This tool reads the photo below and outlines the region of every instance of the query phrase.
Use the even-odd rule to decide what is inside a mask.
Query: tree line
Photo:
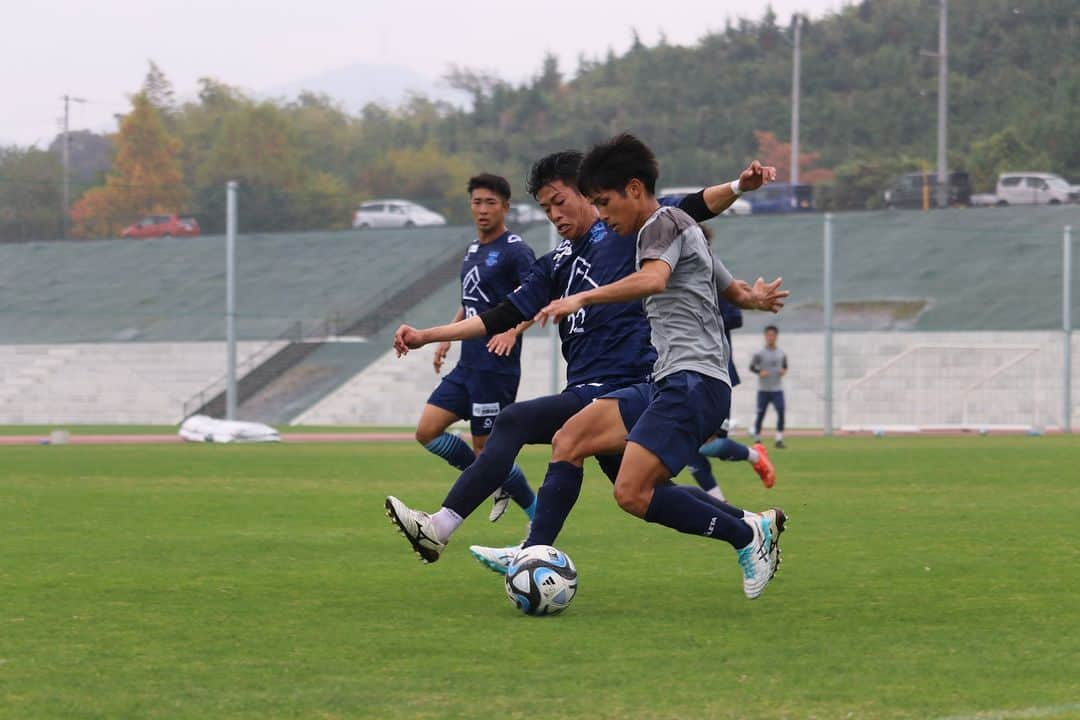
[[[628,52],[581,58],[568,76],[553,56],[546,57],[534,77],[520,84],[470,69],[451,67],[445,80],[470,98],[464,108],[416,95],[396,109],[370,104],[354,116],[331,98],[306,92],[295,99],[259,99],[216,79],[202,78],[195,98],[179,103],[165,74],[153,63],[114,135],[74,134],[72,232],[76,237],[114,237],[120,227],[150,212],[195,214],[207,233],[224,229],[224,183],[240,181],[243,232],[345,228],[356,205],[366,197],[410,197],[459,221],[467,220],[463,189],[468,176],[483,169],[508,176],[519,194],[530,162],[551,150],[586,146],[627,128],[645,139],[659,152],[663,184],[689,185],[732,176],[752,156],[779,165],[782,180],[788,173],[791,73],[790,26],[768,9],[759,20],[735,20],[689,47],[644,44],[635,36]],[[936,148],[936,61],[922,53],[937,47],[936,0],[867,0],[802,26],[801,179],[815,183],[819,207],[838,210],[880,207],[883,185],[896,173],[933,167]],[[977,190],[991,190],[997,173],[1009,169],[1048,170],[1075,180],[1080,174],[1080,30],[1074,0],[951,0],[950,5],[949,166],[970,172]],[[59,144],[46,148],[0,148],[0,240],[50,239],[61,230]]]

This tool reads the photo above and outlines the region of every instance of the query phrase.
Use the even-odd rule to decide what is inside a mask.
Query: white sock
[[[744,520],[750,518],[756,517],[757,513],[743,509],[743,518]]]
[[[713,488],[705,492],[721,501],[727,501],[722,491],[718,485]]]
[[[755,464],[759,462],[760,458],[759,454],[754,448],[749,448],[748,463]]]
[[[783,440],[783,433],[781,432],[777,432],[776,435],[776,441],[778,441],[778,442]]]
[[[439,511],[431,515],[432,524],[440,542],[446,543],[452,534],[463,523],[463,518],[457,513],[451,509],[446,507],[441,507]]]

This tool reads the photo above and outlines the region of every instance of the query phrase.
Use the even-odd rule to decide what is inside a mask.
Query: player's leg
[[[552,458],[538,494],[537,512],[523,547],[535,545],[552,545],[578,498],[583,478],[583,463],[586,458],[597,455],[614,455],[620,453],[625,444],[626,432],[617,398],[606,397],[595,400],[568,420],[555,434],[552,441]]]
[[[513,405],[521,377],[514,375],[485,374],[470,381],[469,386],[472,409],[471,430],[476,454],[479,455],[493,429],[498,416],[503,409]],[[493,523],[503,515],[512,499],[522,509],[530,520],[534,514],[535,496],[519,466],[514,462],[505,480],[492,496],[493,503],[489,518]]]
[[[783,391],[778,391],[774,394],[773,403],[777,416],[776,447],[782,449],[785,447],[783,439],[783,433],[785,425],[785,397]]]
[[[415,438],[426,450],[442,458],[449,464],[459,470],[465,470],[475,459],[475,451],[464,441],[455,435],[445,432],[448,427],[459,420],[470,417],[471,412],[466,381],[467,370],[461,368],[456,368],[444,377],[429,398],[423,410],[415,432]]]
[[[505,481],[516,456],[525,444],[549,443],[560,426],[588,401],[570,390],[554,396],[548,396],[510,405],[498,415],[482,454],[459,477],[448,493],[439,511],[430,515],[410,508],[392,495],[386,499],[387,514],[425,562],[436,562],[456,528]]]
[[[712,471],[711,464],[706,454],[702,452],[689,459],[687,464],[687,468],[698,486],[707,493],[722,500],[724,499],[724,495],[718,484]]]
[[[615,499],[623,510],[649,522],[662,524],[677,531],[726,541],[735,549],[744,574],[744,590],[748,597],[757,597],[771,578],[778,560],[774,515],[751,515],[740,520],[695,497],[687,489],[667,483],[697,451],[702,441],[726,419],[730,405],[730,387],[722,381],[691,372],[678,372],[658,382],[649,406],[629,433],[627,447],[615,486]]]
[[[758,391],[756,398],[756,413],[753,428],[753,436],[756,442],[760,440],[762,425],[763,421],[768,405],[768,393],[763,391]]]
[[[754,470],[767,488],[771,488],[775,482],[775,471],[763,445],[759,442],[750,448],[733,440],[728,436],[726,431],[722,431],[700,447],[698,452],[702,455],[728,461],[748,461]]]

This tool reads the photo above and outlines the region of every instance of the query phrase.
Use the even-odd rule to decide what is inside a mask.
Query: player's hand
[[[769,376],[769,372],[766,370],[763,370],[759,371],[759,377],[763,378],[767,378]]]
[[[439,374],[444,363],[446,357],[451,347],[451,343],[447,342],[442,342],[436,347],[433,365],[435,373]]]
[[[759,161],[754,160],[749,166],[740,173],[739,180],[740,189],[744,192],[756,190],[761,187],[774,181],[776,177],[776,168],[772,166],[763,166]]]
[[[765,282],[760,276],[750,288],[750,292],[754,309],[775,313],[784,307],[785,301],[791,292],[779,289],[783,281],[780,277],[769,283]]]
[[[549,320],[555,323],[559,323],[564,318],[576,312],[585,305],[578,294],[561,298],[550,303],[539,311],[534,319],[544,328]]]
[[[426,344],[423,339],[421,331],[407,325],[401,325],[394,334],[394,347],[398,358],[406,355],[410,349],[416,349],[421,347]]]
[[[492,353],[498,356],[508,356],[515,345],[517,338],[517,333],[515,329],[511,329],[502,333],[492,336],[487,343],[487,349]]]

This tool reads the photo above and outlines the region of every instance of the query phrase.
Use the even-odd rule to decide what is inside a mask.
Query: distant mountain
[[[358,63],[305,78],[269,89],[266,93],[275,97],[284,96],[291,99],[306,91],[325,94],[341,103],[348,112],[356,113],[371,101],[394,108],[407,99],[410,93],[420,93],[431,99],[442,100],[458,105],[464,105],[468,99],[466,95],[449,87],[442,81],[433,79],[405,66]]]

